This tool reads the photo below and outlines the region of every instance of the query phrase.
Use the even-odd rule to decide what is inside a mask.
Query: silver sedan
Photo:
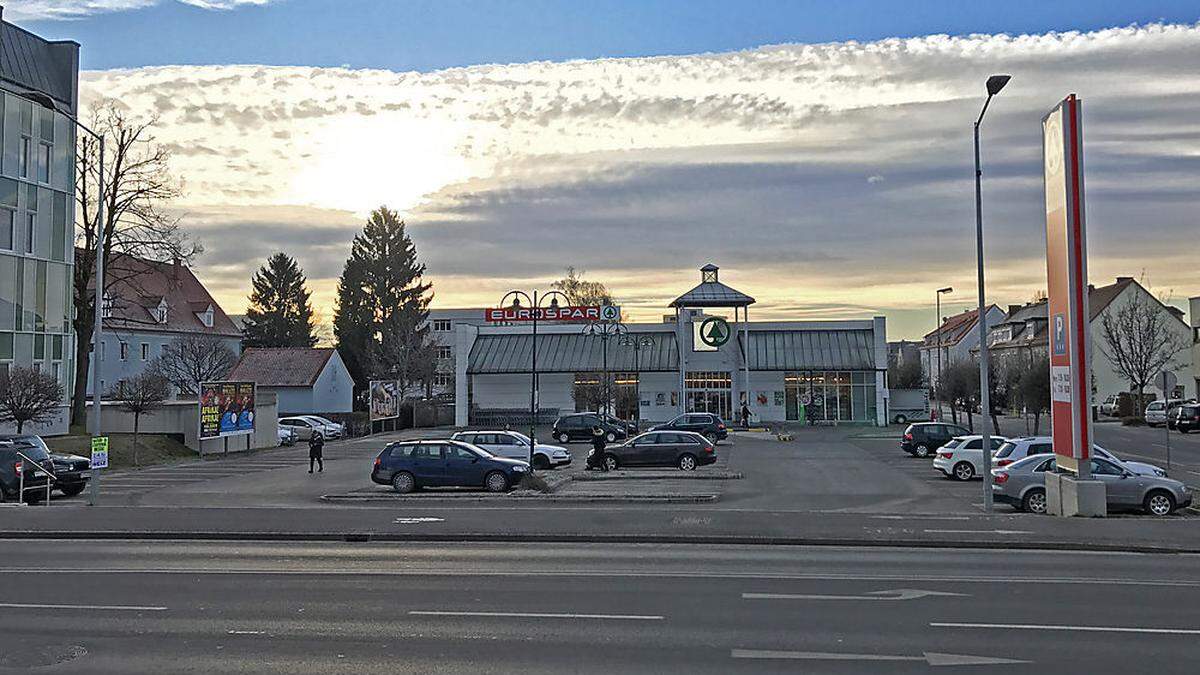
[[[1093,477],[1105,483],[1107,507],[1111,511],[1139,509],[1156,516],[1166,516],[1178,508],[1189,506],[1192,501],[1192,492],[1183,483],[1167,477],[1138,474],[1106,459],[1092,458],[1091,465]],[[1041,514],[1047,511],[1045,484],[1045,473],[1055,469],[1055,458],[1042,455],[1033,455],[1008,466],[991,471],[993,496],[997,502],[1006,503],[1020,510]]]

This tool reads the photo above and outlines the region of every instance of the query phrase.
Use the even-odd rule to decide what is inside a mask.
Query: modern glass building
[[[45,434],[66,433],[74,366],[72,326],[73,230],[75,207],[75,128],[70,116],[78,111],[78,43],[48,41],[3,20],[0,9],[0,217],[0,380],[6,379],[13,365],[30,366],[55,376],[64,388],[64,400],[58,420],[33,431]]]

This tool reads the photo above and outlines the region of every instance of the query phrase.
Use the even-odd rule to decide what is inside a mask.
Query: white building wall
[[[776,393],[783,394],[785,390],[785,373],[780,371],[755,371],[751,372],[752,396],[750,407],[752,414],[758,421],[766,422],[775,421],[784,421],[786,417],[786,410],[784,404],[776,405],[777,398]],[[763,404],[759,402],[759,394],[765,395],[767,402]]]
[[[528,408],[530,393],[530,378],[528,374],[484,374],[472,376],[472,385],[473,403],[477,408],[486,409],[493,408],[497,409]]]
[[[312,413],[350,413],[353,409],[353,382],[352,378],[336,350],[335,350],[312,388],[311,401]]]
[[[1193,394],[1200,397],[1200,296],[1189,299],[1189,320],[1192,334],[1191,338],[1193,344],[1191,352],[1192,366]]]
[[[1142,295],[1144,300],[1157,305],[1158,300],[1138,284],[1134,283],[1128,285],[1090,324],[1090,336],[1092,343],[1092,371],[1094,378],[1095,402],[1101,401],[1110,394],[1130,391],[1130,383],[1117,372],[1103,352],[1107,347],[1103,335],[1103,320],[1106,315],[1115,314],[1134,296]],[[1173,371],[1177,377],[1178,383],[1184,387],[1184,397],[1197,397],[1197,383],[1193,368],[1195,349],[1186,349],[1176,356],[1176,367]],[[1192,329],[1163,308],[1165,325],[1189,345],[1193,342]]]
[[[269,392],[277,396],[278,408],[281,415],[309,414],[319,412],[313,406],[313,393],[311,387],[269,387],[260,385],[256,388],[260,392]]]
[[[645,403],[640,406],[641,419],[654,422],[667,421],[679,413],[680,409],[678,402],[675,406],[671,406],[672,396],[678,392],[678,372],[644,372],[639,375],[639,400]]]

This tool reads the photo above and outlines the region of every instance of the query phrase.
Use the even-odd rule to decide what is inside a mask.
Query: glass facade
[[[804,371],[785,373],[785,405],[786,419],[790,421],[830,421],[876,423],[876,377],[874,371]]]
[[[707,412],[714,413],[726,420],[732,419],[732,379],[730,371],[688,371],[685,376],[686,412]]]
[[[42,372],[55,375],[69,397],[74,375],[74,347],[71,326],[72,313],[73,245],[71,218],[73,210],[75,131],[70,118],[5,91],[0,98],[0,279],[0,377],[5,377],[13,364],[36,367]]]

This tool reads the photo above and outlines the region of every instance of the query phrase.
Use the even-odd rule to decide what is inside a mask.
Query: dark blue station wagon
[[[493,456],[479,448],[464,442],[449,440],[401,442],[390,444],[375,459],[371,477],[374,483],[391,486],[399,493],[407,493],[422,487],[482,487],[491,492],[506,492],[530,471],[527,462]]]

